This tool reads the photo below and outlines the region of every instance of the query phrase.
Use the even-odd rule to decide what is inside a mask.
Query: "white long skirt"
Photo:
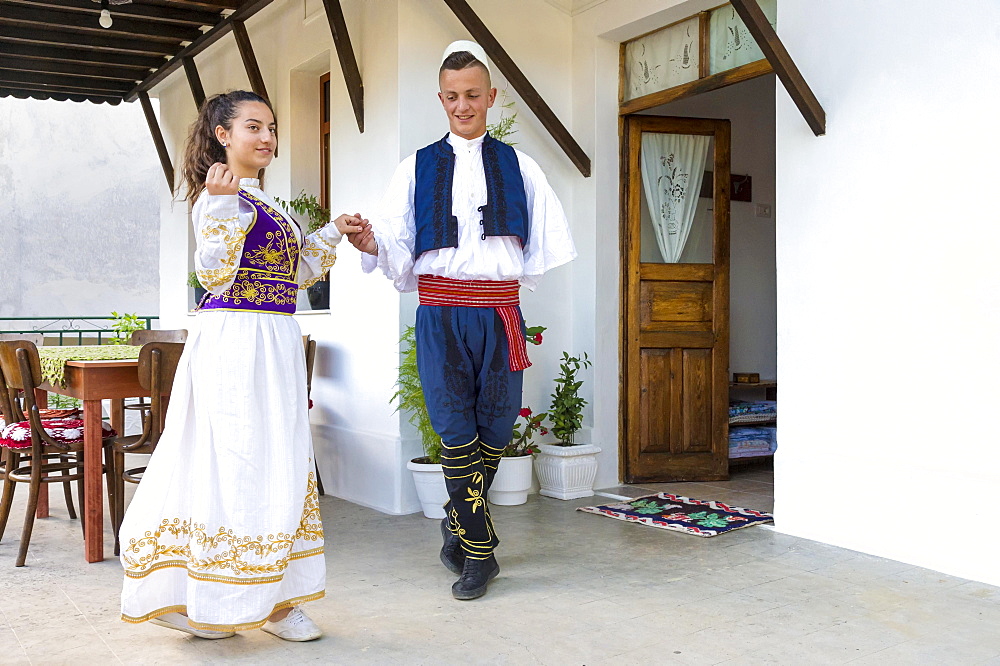
[[[172,611],[186,612],[194,627],[235,632],[260,627],[273,611],[323,597],[325,584],[324,542],[312,459],[303,346],[299,326],[292,316],[236,312],[204,312],[197,317],[175,376],[164,432],[130,504],[120,531],[121,559],[125,572],[122,596],[122,619],[136,624]]]

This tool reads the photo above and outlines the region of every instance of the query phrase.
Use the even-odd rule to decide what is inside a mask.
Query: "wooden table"
[[[65,362],[64,386],[54,386],[45,382],[38,390],[43,396],[46,391],[80,399],[83,403],[84,437],[84,505],[80,508],[85,520],[85,555],[88,562],[98,562],[104,559],[103,521],[104,515],[104,490],[102,480],[102,399],[111,399],[111,425],[119,433],[124,433],[124,416],[121,399],[132,397],[149,397],[149,392],[141,387],[138,380],[138,360],[82,360]],[[48,505],[47,491],[39,496],[39,509],[44,501],[46,516]],[[48,484],[43,484],[44,492]]]

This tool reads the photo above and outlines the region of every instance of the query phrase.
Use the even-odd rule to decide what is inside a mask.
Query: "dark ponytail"
[[[209,168],[216,162],[226,163],[226,151],[216,137],[215,128],[220,125],[229,131],[242,103],[249,102],[259,102],[267,105],[273,115],[273,109],[268,101],[253,92],[238,90],[207,97],[202,105],[197,120],[191,125],[185,147],[181,173],[183,185],[186,189],[185,198],[190,204],[196,200],[204,186]]]

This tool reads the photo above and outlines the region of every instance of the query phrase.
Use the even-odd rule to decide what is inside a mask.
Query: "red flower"
[[[542,343],[543,337],[541,333],[539,333],[534,336],[534,344],[538,345]]]
[[[541,431],[541,435],[546,435],[548,434],[548,430],[544,428],[542,428]]]
[[[524,407],[520,410],[519,414],[521,417],[528,418],[531,416],[531,412],[530,408]]]

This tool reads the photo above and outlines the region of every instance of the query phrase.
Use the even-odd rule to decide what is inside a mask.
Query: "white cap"
[[[442,56],[441,63],[443,64],[446,59],[452,54],[458,52],[466,51],[472,54],[477,60],[483,64],[489,74],[491,74],[490,68],[486,54],[484,50],[479,44],[469,40],[459,40],[451,43],[445,50]]]

